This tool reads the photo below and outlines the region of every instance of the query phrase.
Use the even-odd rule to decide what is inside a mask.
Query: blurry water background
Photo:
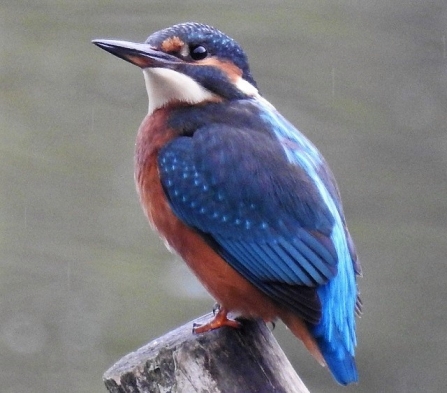
[[[92,38],[112,38],[141,41],[154,31],[185,20],[210,23],[237,39],[248,53],[254,75],[263,94],[320,148],[336,174],[342,193],[346,214],[365,271],[360,285],[365,306],[363,318],[358,322],[360,385],[348,388],[338,387],[326,370],[320,368],[295,338],[280,325],[274,333],[311,392],[444,392],[447,384],[447,5],[444,0],[233,1],[50,1],[1,0],[0,11],[0,390],[5,393],[56,392],[104,392],[101,375],[118,358],[181,324],[210,310],[213,303],[178,259],[169,253],[149,228],[139,206],[133,183],[133,150],[136,131],[148,108],[141,70],[92,46]]]

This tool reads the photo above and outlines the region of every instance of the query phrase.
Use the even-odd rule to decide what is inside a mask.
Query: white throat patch
[[[220,99],[214,94],[204,88],[191,78],[181,73],[165,68],[145,68],[143,72],[149,100],[149,104],[148,113],[151,114],[157,109],[162,107],[172,101],[178,101],[190,104],[196,104],[208,101],[215,101]]]

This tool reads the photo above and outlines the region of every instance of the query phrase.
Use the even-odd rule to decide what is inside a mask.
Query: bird
[[[314,144],[278,112],[261,94],[251,72],[246,53],[236,41],[212,26],[187,21],[155,32],[143,43],[104,39],[92,40],[98,47],[142,69],[149,100],[148,111],[137,133],[135,152],[135,180],[142,207],[150,223],[171,250],[181,257],[220,306],[211,321],[192,328],[197,335],[222,327],[238,328],[241,322],[238,317],[273,322],[280,319],[305,346],[320,364],[328,368],[337,382],[343,385],[359,382],[355,359],[356,337],[356,317],[362,309],[356,277],[362,274],[354,244],[346,223],[339,191],[333,173]]]

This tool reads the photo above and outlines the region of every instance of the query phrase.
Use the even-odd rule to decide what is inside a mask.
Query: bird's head
[[[93,43],[105,50],[143,69],[149,100],[149,113],[168,104],[176,103],[193,105],[209,102],[217,102],[256,96],[258,92],[255,81],[251,75],[246,55],[238,43],[218,30],[210,26],[197,23],[182,23],[156,32],[150,36],[145,43],[134,43],[125,41],[107,40],[94,40]]]

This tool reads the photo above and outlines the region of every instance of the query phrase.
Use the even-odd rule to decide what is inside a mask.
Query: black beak
[[[154,48],[148,44],[134,43],[125,41],[113,40],[106,40],[98,39],[91,42],[108,52],[129,62],[143,69],[157,67],[169,68],[180,63],[184,62],[176,57],[165,53]]]

